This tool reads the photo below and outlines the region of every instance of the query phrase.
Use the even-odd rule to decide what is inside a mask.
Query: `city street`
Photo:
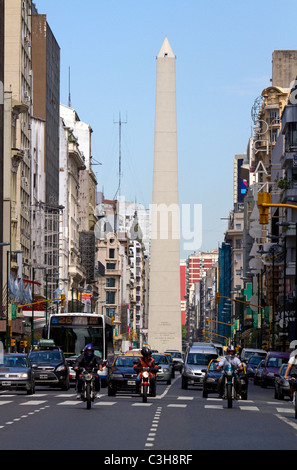
[[[202,398],[201,388],[181,389],[181,380],[179,374],[170,385],[158,384],[157,397],[149,399],[147,404],[143,404],[139,396],[118,394],[114,397],[108,397],[106,388],[101,389],[100,397],[89,411],[84,403],[77,400],[73,387],[67,392],[37,386],[35,395],[29,396],[22,393],[0,393],[0,450],[101,450],[100,458],[110,457],[112,450],[114,456],[116,451],[147,451],[152,454],[162,450],[172,454],[176,452],[190,455],[193,450],[297,450],[297,422],[294,417],[293,405],[286,400],[275,400],[273,388],[263,389],[250,383],[248,401],[235,401],[232,409],[228,409],[226,401],[218,399],[216,395],[211,395],[208,399]]]

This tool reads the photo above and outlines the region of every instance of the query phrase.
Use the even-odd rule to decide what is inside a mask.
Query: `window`
[[[239,223],[240,224],[236,224],[236,230],[241,230],[241,224]]]
[[[106,265],[106,269],[115,270],[116,268],[116,263],[108,263],[107,261]]]
[[[106,278],[106,287],[115,287],[115,278]]]
[[[106,303],[109,304],[115,304],[115,292],[107,291],[106,292]]]
[[[110,248],[109,251],[109,258],[111,258],[111,259],[115,258],[115,249],[114,248]]]

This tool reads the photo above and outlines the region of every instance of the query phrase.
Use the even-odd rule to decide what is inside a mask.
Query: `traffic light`
[[[65,294],[61,294],[61,306],[65,306]]]
[[[10,346],[13,347],[16,345],[16,340],[12,338],[11,338],[10,342]]]
[[[268,224],[269,220],[269,207],[263,207],[262,205],[263,203],[268,204],[270,204],[272,199],[272,193],[263,192],[259,192],[258,194],[258,198],[259,218],[259,223],[262,224]]]
[[[220,296],[221,298],[220,293],[221,292],[216,292],[216,304],[219,305],[220,301]]]
[[[206,326],[209,326],[209,317],[206,317],[205,322]]]

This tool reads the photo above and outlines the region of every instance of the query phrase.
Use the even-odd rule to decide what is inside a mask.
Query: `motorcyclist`
[[[297,345],[293,341],[290,345],[290,347],[291,351],[290,356],[284,377],[287,380],[289,380],[290,386],[290,399],[291,403],[293,401],[293,397],[294,389],[292,380],[290,380],[290,378],[295,379],[297,378]]]
[[[81,369],[85,369],[88,371],[92,371],[94,368],[97,371],[102,369],[102,361],[99,357],[94,354],[94,346],[91,344],[87,344],[83,352],[77,359],[74,366],[74,370],[78,371]],[[80,399],[81,395],[82,388],[83,382],[82,378],[78,373],[77,390],[77,399]],[[96,372],[95,377],[95,396],[100,390],[100,377]]]
[[[151,355],[151,350],[147,347],[143,347],[141,351],[142,357],[138,359],[137,363],[133,366],[138,375],[137,374],[136,385],[136,393],[140,393],[140,382],[141,378],[140,373],[143,367],[144,368],[149,368],[149,369],[152,374],[150,385],[151,385],[151,394],[152,396],[156,396],[156,374],[159,368],[154,359]]]
[[[220,360],[217,369],[224,370],[225,366],[229,364],[231,364],[232,368],[239,371],[243,370],[243,368],[242,364],[240,360],[235,354],[235,349],[233,345],[229,345],[227,348],[227,355]],[[219,398],[223,398],[224,386],[224,374],[222,374],[218,381],[218,388]],[[237,376],[235,374],[235,381],[234,385],[236,393],[238,396],[240,393],[240,382],[241,381],[237,380]]]

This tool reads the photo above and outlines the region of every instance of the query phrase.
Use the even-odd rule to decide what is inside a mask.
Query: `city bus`
[[[79,356],[86,344],[92,343],[95,350],[95,354],[105,361],[107,357],[113,354],[113,332],[112,321],[108,316],[89,313],[62,313],[50,315],[48,331],[48,339],[52,339],[56,345],[62,349],[66,358],[72,356]]]

